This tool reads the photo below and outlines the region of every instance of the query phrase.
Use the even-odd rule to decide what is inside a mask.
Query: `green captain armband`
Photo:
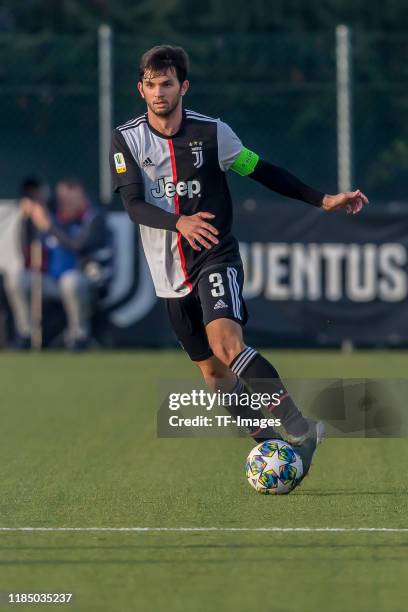
[[[259,155],[252,151],[244,147],[239,154],[231,166],[230,169],[236,172],[242,176],[247,176],[253,172],[259,160]]]

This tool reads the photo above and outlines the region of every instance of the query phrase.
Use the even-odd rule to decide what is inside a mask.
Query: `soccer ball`
[[[299,455],[289,443],[281,440],[268,440],[259,444],[251,450],[246,462],[246,475],[249,483],[257,492],[265,494],[287,494],[295,488],[302,478],[303,472],[303,465],[302,460]]]

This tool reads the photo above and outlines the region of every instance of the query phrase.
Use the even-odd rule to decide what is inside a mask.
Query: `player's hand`
[[[209,250],[214,244],[218,244],[219,241],[216,237],[220,232],[212,225],[204,220],[207,219],[213,219],[215,215],[208,212],[199,212],[190,216],[181,215],[176,225],[176,228],[187,241],[194,250],[201,251],[200,244]]]
[[[364,205],[368,204],[369,202],[368,198],[359,190],[352,192],[345,192],[334,195],[324,195],[322,208],[327,211],[332,211],[340,209],[346,209],[347,214],[356,214],[360,212]]]

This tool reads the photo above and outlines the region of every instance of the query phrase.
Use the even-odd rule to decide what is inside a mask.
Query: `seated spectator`
[[[41,244],[38,240],[38,232],[24,212],[24,202],[28,199],[47,205],[50,198],[50,190],[48,185],[44,180],[31,175],[23,180],[20,187],[20,196],[16,202],[17,206],[9,207],[5,221],[3,218],[3,231],[1,243],[2,259],[0,263],[3,275],[3,285],[5,296],[14,316],[19,310],[20,300],[14,301],[17,294],[16,287],[21,268],[31,268],[31,258],[37,248],[41,249]],[[17,338],[16,348],[30,348],[30,338]],[[44,246],[42,246],[42,254],[39,258],[44,267],[46,260]],[[3,303],[4,312],[7,312],[5,303]]]
[[[46,207],[50,206],[51,200],[51,194],[49,185],[43,179],[32,176],[25,179],[21,185],[21,193],[19,205],[22,216],[20,234],[21,249],[24,261],[24,268],[31,268],[32,246],[35,240],[39,238],[39,232],[30,219],[24,211],[27,199],[41,204]],[[46,253],[45,244],[42,247],[42,268],[44,272],[46,268]]]
[[[66,340],[67,346],[74,350],[81,350],[88,347],[90,339],[90,326],[91,306],[95,287],[99,289],[108,281],[109,271],[98,263],[98,253],[109,250],[109,234],[102,211],[97,208],[87,195],[81,182],[75,179],[63,179],[56,185],[56,212],[52,215],[42,202],[29,198],[24,198],[21,204],[23,211],[40,233],[46,253],[46,269],[42,275],[42,299],[60,299],[66,314],[68,325]],[[14,287],[12,306],[21,347],[28,346],[31,333],[30,308],[29,304],[33,275],[31,270],[24,270],[19,275]]]

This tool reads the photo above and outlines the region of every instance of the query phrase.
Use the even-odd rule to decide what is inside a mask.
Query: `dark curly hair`
[[[160,45],[152,48],[143,54],[139,67],[139,81],[143,80],[146,71],[156,74],[164,74],[168,68],[173,68],[180,83],[184,82],[187,77],[189,65],[189,57],[183,48],[169,45]]]

